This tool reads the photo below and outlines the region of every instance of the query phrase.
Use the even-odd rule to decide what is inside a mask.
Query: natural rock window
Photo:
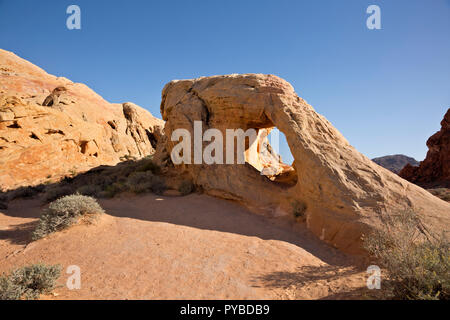
[[[270,180],[277,183],[289,185],[295,185],[297,182],[297,175],[293,166],[285,162],[280,154],[280,147],[283,146],[285,150],[289,150],[289,154],[292,164],[293,158],[291,153],[284,134],[275,127],[270,127],[266,128],[256,129],[257,133],[257,139],[249,146],[249,139],[246,139],[246,145],[245,158],[246,162],[256,169]],[[271,142],[274,144],[272,147]]]

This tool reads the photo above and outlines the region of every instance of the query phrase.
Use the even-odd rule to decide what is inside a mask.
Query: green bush
[[[37,226],[32,235],[32,240],[37,240],[49,234],[66,228],[74,224],[83,216],[91,217],[96,214],[104,213],[103,210],[94,198],[77,194],[63,197],[51,203],[47,209],[43,211]]]
[[[149,171],[153,173],[154,174],[160,174],[161,172],[161,168],[155,163],[154,163],[152,159],[147,158],[140,161],[143,163],[138,167],[138,171],[145,172],[145,171]]]
[[[163,179],[160,177],[155,175],[149,171],[142,172],[135,172],[130,175],[127,180],[126,185],[128,186],[128,190],[136,194],[148,192],[153,192],[157,194],[162,194],[166,190],[166,186]]]
[[[14,270],[9,276],[5,275],[0,277],[0,300],[36,299],[39,298],[40,294],[48,294],[56,287],[56,281],[59,277],[61,272],[61,266],[57,265],[52,266],[48,266],[41,264],[33,264],[35,265],[28,266]]]
[[[105,190],[99,194],[103,197],[110,198],[111,198],[118,194],[127,190],[128,188],[126,184],[118,182],[115,182],[110,185],[106,186]]]
[[[146,172],[135,172],[130,174],[127,180],[127,185],[131,187],[144,183],[148,182],[153,178],[154,174],[148,171],[144,171]]]
[[[134,173],[133,173],[129,176],[127,181],[127,185],[130,191],[137,194],[141,193],[150,192],[152,191],[152,182],[154,175],[150,172],[136,172]]]
[[[166,191],[167,187],[164,181],[161,177],[157,176],[153,176],[150,181],[150,187],[152,192],[158,195],[160,195],[164,193]]]
[[[178,191],[183,195],[187,195],[193,192],[195,188],[194,184],[189,180],[183,180],[178,188]]]
[[[396,299],[429,300],[443,299],[448,300],[450,296],[450,245],[443,235],[439,236],[427,233],[415,213],[407,211],[385,218],[383,228],[376,230],[364,238],[364,246],[372,256],[378,260],[381,266],[386,269],[388,281],[385,281],[383,287],[388,297]]]

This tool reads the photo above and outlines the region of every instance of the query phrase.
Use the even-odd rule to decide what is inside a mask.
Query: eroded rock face
[[[204,132],[208,128],[218,128],[225,138],[225,129],[248,129],[265,130],[276,126],[285,135],[294,159],[293,170],[287,170],[289,178],[279,181],[272,181],[258,171],[256,167],[249,164],[188,164],[176,165],[175,169],[191,176],[195,183],[211,195],[240,201],[249,207],[272,216],[292,215],[292,203],[300,203],[306,208],[305,217],[307,226],[323,240],[347,252],[361,253],[361,234],[380,226],[382,217],[403,210],[411,209],[419,213],[424,223],[435,230],[448,229],[450,205],[417,186],[410,183],[376,164],[353,148],[347,141],[328,121],[297,95],[289,83],[273,75],[248,74],[218,76],[188,80],[172,81],[165,86],[162,93],[161,113],[165,121],[165,142],[158,146],[156,157],[163,163],[171,167],[170,154],[177,142],[171,141],[170,136],[177,128],[184,128],[194,136],[194,121],[201,121]],[[204,149],[210,142],[203,142]]]
[[[153,153],[163,125],[163,121],[154,117],[147,111],[132,103],[110,104],[86,86],[47,74],[45,71],[7,51],[0,50],[0,189],[5,190],[24,185],[34,185],[45,181],[52,177],[63,176],[70,173],[82,171],[103,164],[116,164],[123,156],[143,157]]]
[[[399,174],[401,177],[419,185],[426,187],[435,187],[437,186],[450,188],[450,107],[446,113],[441,123],[441,130],[430,137],[427,142],[429,150],[424,161],[422,161],[418,167],[408,165],[403,168]]]

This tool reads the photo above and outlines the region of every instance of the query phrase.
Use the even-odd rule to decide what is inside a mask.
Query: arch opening
[[[298,180],[297,173],[294,166],[294,160],[285,136],[275,125],[271,127],[255,129],[257,133],[257,137],[252,144],[246,144],[245,157],[245,161],[258,171],[261,175],[265,176],[271,181],[280,185],[290,187],[296,185]]]

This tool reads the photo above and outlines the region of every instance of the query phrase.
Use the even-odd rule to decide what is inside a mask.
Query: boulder
[[[158,146],[155,158],[163,165],[180,173],[189,175],[196,185],[211,195],[240,202],[256,212],[273,217],[292,216],[294,208],[303,208],[299,213],[310,230],[323,240],[344,251],[357,254],[363,253],[361,242],[362,235],[382,226],[383,217],[406,210],[418,212],[424,225],[437,231],[447,230],[450,222],[450,205],[375,163],[357,151],[327,119],[320,115],[304,100],[297,95],[290,83],[273,75],[253,74],[234,74],[186,80],[176,80],[167,84],[162,91],[161,113],[165,122],[165,137]],[[261,130],[269,130],[276,127],[285,135],[295,163],[291,166],[283,165],[285,169],[275,173],[276,177],[264,174],[260,166],[250,163],[259,156],[252,154],[252,141],[245,145],[245,164],[194,164],[194,150],[191,157],[191,163],[174,164],[172,152],[179,141],[172,141],[172,134],[179,128],[186,129],[195,140],[194,129],[196,121],[200,121],[203,132],[210,128],[218,129],[225,138],[227,129],[255,129],[259,138]],[[206,148],[211,142],[203,141],[201,147]],[[233,152],[237,158],[237,148]],[[223,155],[227,152],[224,145]],[[194,149],[194,140],[190,147]]]

